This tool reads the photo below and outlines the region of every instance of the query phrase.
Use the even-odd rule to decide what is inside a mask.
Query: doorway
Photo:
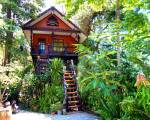
[[[41,38],[43,39],[39,38],[38,41],[38,50],[39,54],[45,54],[46,52],[46,39]]]

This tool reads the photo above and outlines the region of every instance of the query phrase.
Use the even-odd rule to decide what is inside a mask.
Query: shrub
[[[46,84],[44,90],[43,88],[42,94],[39,98],[39,111],[42,112],[46,113],[55,111],[56,109],[56,111],[60,109],[59,107],[58,109],[58,103],[61,107],[61,105],[63,101],[63,90],[62,86],[59,86],[54,84],[50,85]]]
[[[52,59],[49,63],[49,69],[46,73],[45,71],[45,76],[47,76],[47,78],[51,79],[51,82],[50,83],[46,83],[43,88],[42,93],[39,97],[39,108],[40,112],[44,112],[45,113],[54,111],[58,111],[56,110],[63,108],[60,106],[63,106],[63,97],[64,93],[61,81],[62,80],[63,70],[63,64],[62,60],[58,59]]]
[[[149,116],[150,110],[150,94],[149,96],[150,90],[150,86],[141,86],[137,91],[136,95],[134,96],[129,96],[125,98],[124,98],[122,102],[120,102],[121,108],[123,112],[121,118],[121,120],[131,120],[129,119],[138,120],[146,120],[150,119],[150,114]]]

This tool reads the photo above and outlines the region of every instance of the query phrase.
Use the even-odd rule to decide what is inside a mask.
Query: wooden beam
[[[31,48],[32,46],[33,35],[33,31],[31,29],[30,40],[31,43],[30,44]]]
[[[66,29],[54,28],[42,28],[28,27],[24,27],[23,30],[36,30],[45,31],[58,32],[63,32],[76,33],[80,33],[80,31],[78,30],[68,29],[64,30]]]

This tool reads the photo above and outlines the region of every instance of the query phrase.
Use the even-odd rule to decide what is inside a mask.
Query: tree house
[[[69,20],[66,20],[64,15],[54,7],[51,7],[51,8],[42,13],[35,19],[30,21],[23,25],[22,29],[27,39],[30,43],[31,49],[31,53],[35,68],[37,74],[41,74],[45,72],[48,62],[49,59],[56,58],[61,58],[65,62],[69,60],[71,61],[71,70],[69,65],[69,69],[64,72],[63,82],[64,88],[64,106],[68,112],[69,111],[80,110],[81,107],[80,102],[80,97],[78,93],[78,90],[76,76],[75,71],[73,68],[73,62],[77,63],[78,59],[78,54],[74,51],[76,50],[75,45],[76,44],[81,44],[86,39],[86,35],[74,24]]]
[[[79,44],[83,42],[86,38],[86,36],[79,27],[78,27],[69,20],[66,20],[64,15],[54,7],[52,7],[42,13],[35,19],[31,20],[25,24],[24,24],[22,28],[25,35],[27,39],[30,43],[31,47],[31,53],[34,63],[35,63],[38,57],[45,59],[58,58],[60,58],[64,60],[71,60],[77,61],[78,57],[77,53],[75,52],[75,48],[74,44]]]

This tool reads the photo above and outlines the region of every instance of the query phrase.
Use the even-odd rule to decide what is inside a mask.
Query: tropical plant
[[[19,40],[15,37],[18,36],[13,34],[18,33],[18,31],[20,31],[20,28],[23,23],[23,21],[28,19],[31,18],[35,17],[40,8],[43,4],[41,0],[34,0],[34,2],[32,1],[27,1],[19,0],[21,1],[15,0],[5,0],[0,2],[2,6],[1,12],[2,14],[2,20],[3,24],[4,25],[0,26],[0,30],[4,32],[2,33],[0,33],[2,37],[1,36],[1,41],[3,41],[4,47],[5,48],[4,57],[3,65],[6,66],[6,64],[10,64],[11,61],[13,57],[12,53],[14,46],[15,42]],[[19,33],[20,35],[21,33],[21,32]]]
[[[120,102],[121,108],[123,112],[122,115],[121,120],[131,120],[129,119],[138,120],[142,119],[145,120],[150,119],[149,110],[150,110],[149,106],[150,108],[149,102],[150,104],[149,98],[150,100],[150,95],[148,93],[150,89],[150,87],[148,86],[144,87],[146,86],[141,86],[141,88],[137,90],[137,92],[135,96],[129,96],[125,98],[124,98],[122,102]]]
[[[135,100],[131,98],[135,98],[136,90],[134,86],[137,73],[141,70],[143,71],[147,78],[149,78],[149,68],[147,56],[149,56],[148,49],[149,47],[148,40],[149,42],[148,27],[149,20],[143,12],[135,11],[134,8],[140,6],[141,10],[145,6],[142,1],[138,1],[136,5],[129,3],[125,1],[120,1],[120,22],[116,24],[116,20],[114,19],[115,11],[113,7],[109,9],[110,11],[105,14],[97,14],[92,20],[92,29],[90,34],[84,45],[77,45],[78,52],[80,56],[80,60],[78,67],[79,72],[78,77],[79,83],[79,87],[82,97],[83,103],[89,108],[93,111],[97,111],[105,119],[118,119],[123,118],[123,113],[119,103],[125,98],[124,102],[128,102],[129,105],[126,111],[129,109],[133,110],[131,107]],[[121,49],[119,61],[120,65],[118,67],[117,65],[118,44]],[[142,117],[138,116],[134,119],[139,119]],[[119,30],[119,43],[118,38],[117,34]],[[139,112],[135,112],[135,116]],[[111,15],[108,17],[108,13]],[[101,100],[98,102],[96,101]]]
[[[49,69],[48,74],[49,74],[52,81],[52,83],[56,83],[60,84],[61,82],[62,77],[63,73],[63,61],[60,59],[56,58],[51,60],[50,59],[49,66],[48,65]]]
[[[20,71],[19,76],[23,79],[22,82],[22,86],[20,92],[20,100],[24,108],[30,108],[30,110],[48,113],[54,110],[53,109],[58,110],[59,106],[62,106],[63,96],[63,90],[61,82],[62,78],[63,67],[63,63],[62,60],[58,59],[51,59],[53,60],[49,61],[48,68],[43,74],[38,75],[34,74],[33,70],[33,66],[29,64],[29,65],[25,67],[25,68],[21,73]]]
[[[50,85],[46,84],[44,90],[43,88],[42,94],[39,98],[39,111],[42,112],[47,113],[51,112],[56,111],[59,109],[60,109],[62,108],[58,106],[62,106],[63,98],[63,90],[62,86],[58,86],[55,84]]]
[[[42,92],[42,93],[39,97],[39,107],[40,111],[45,113],[50,112],[57,111],[57,110],[62,108],[63,100],[63,96],[64,94],[62,84],[61,82],[63,73],[63,63],[61,59],[56,59],[58,58],[54,59],[53,59],[49,61],[49,63],[48,67],[49,67],[48,71],[43,74],[47,77],[46,78],[50,79],[50,82],[47,82],[44,86]]]

